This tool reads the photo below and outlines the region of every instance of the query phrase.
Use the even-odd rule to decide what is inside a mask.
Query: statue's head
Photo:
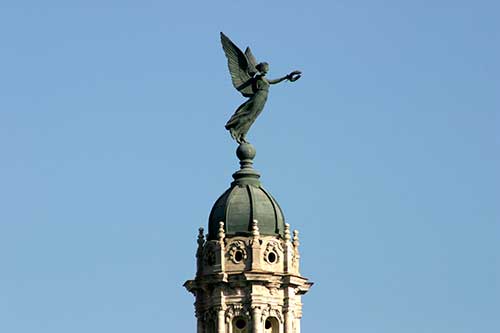
[[[258,64],[257,63],[256,68],[260,73],[266,75],[269,70],[269,64],[266,62],[262,62]]]

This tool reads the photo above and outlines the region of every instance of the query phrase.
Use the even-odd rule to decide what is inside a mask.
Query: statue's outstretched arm
[[[281,82],[287,79],[288,79],[288,75],[277,79],[271,79],[267,81],[271,84],[276,84]]]
[[[293,82],[297,80],[301,77],[301,72],[296,70],[287,75],[277,79],[268,80],[269,83],[272,84],[276,84],[281,82],[285,80],[289,80],[289,81]]]

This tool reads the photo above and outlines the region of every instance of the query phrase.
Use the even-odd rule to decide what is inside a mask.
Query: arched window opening
[[[233,332],[236,333],[248,333],[248,322],[246,319],[246,318],[241,317],[237,317],[233,319]]]
[[[265,320],[264,325],[264,333],[279,333],[279,321],[274,317],[269,317]]]

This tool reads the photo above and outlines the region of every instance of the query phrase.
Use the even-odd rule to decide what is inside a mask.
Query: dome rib
[[[247,184],[248,195],[249,193],[250,215],[249,222],[248,231],[252,231],[251,230],[252,223],[255,218],[256,214],[255,209],[255,194],[253,193],[252,186],[248,185]]]
[[[224,217],[223,221],[224,223],[224,227],[226,234],[230,232],[229,224],[227,222],[227,218],[229,214],[231,203],[231,198],[234,197],[235,190],[235,187],[231,187],[228,191],[230,191],[226,199],[225,207],[224,212]]]
[[[270,201],[273,207],[274,217],[274,221],[277,222],[278,221],[278,217],[277,210],[276,203],[273,197],[262,187],[259,188],[264,192],[264,193]],[[280,230],[276,222],[275,229],[274,227],[275,232],[279,233]]]

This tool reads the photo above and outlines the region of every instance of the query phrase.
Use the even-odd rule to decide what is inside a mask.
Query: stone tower
[[[197,270],[195,279],[187,281],[184,285],[195,297],[195,309],[198,333],[300,333],[300,322],[302,315],[302,307],[301,296],[307,292],[312,284],[298,272],[300,259],[298,231],[290,232],[290,226],[285,223],[282,211],[275,199],[261,186],[259,173],[252,167],[255,150],[252,145],[245,143],[238,146],[237,153],[242,168],[233,174],[234,179],[229,189],[225,191],[215,203],[210,214],[207,234],[205,237],[203,228],[199,229],[196,254]]]

